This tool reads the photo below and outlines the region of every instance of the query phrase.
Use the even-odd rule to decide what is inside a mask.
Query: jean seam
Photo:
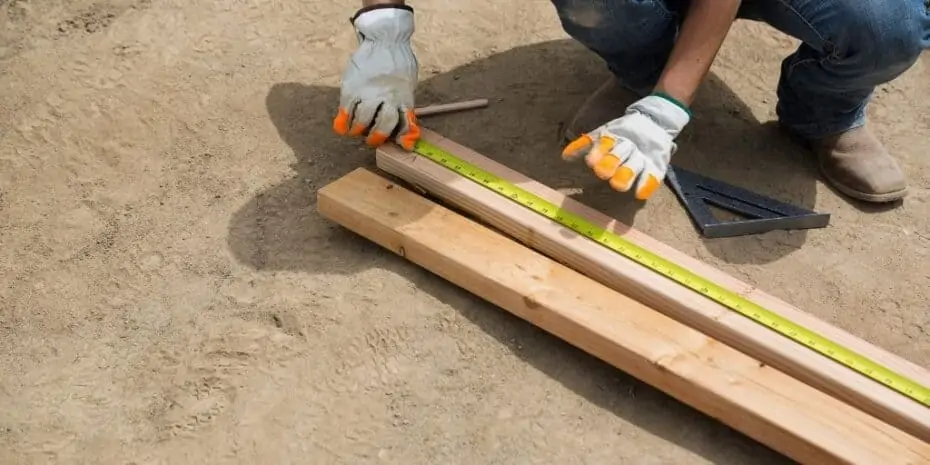
[[[777,0],[786,10],[792,13],[824,44],[824,47],[829,49],[829,53],[825,56],[819,59],[811,58],[796,61],[789,66],[786,71],[786,78],[790,78],[796,67],[801,65],[815,62],[821,64],[834,60],[839,59],[835,45],[818,31],[816,27],[802,15],[799,11],[789,4],[787,0]]]
[[[838,58],[834,44],[820,33],[815,26],[803,16],[799,11],[789,4],[787,0],[777,0],[782,6],[793,14],[817,36],[819,40],[823,42],[825,46],[829,48],[829,54],[824,59],[826,60]]]
[[[816,63],[821,65],[833,59],[838,58],[831,55],[821,58],[808,58],[796,61],[790,64],[785,72],[785,78],[787,79],[791,77],[795,69],[799,66],[807,64]]]

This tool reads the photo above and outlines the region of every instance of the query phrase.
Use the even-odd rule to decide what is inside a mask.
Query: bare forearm
[[[656,87],[656,91],[663,92],[690,106],[700,85],[706,76],[736,16],[741,0],[692,0],[691,4],[670,57]]]

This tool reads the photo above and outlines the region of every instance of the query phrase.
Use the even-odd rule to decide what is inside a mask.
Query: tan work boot
[[[569,123],[565,127],[563,133],[564,142],[570,142],[581,136],[584,132],[589,132],[606,123],[623,115],[627,107],[642,97],[634,92],[622,86],[620,82],[612,75],[606,82],[586,99]]]
[[[841,192],[851,197],[868,202],[891,202],[905,197],[907,193],[905,177],[899,165],[873,133],[864,126],[820,140],[808,141],[808,145],[818,157],[819,169],[828,182]]]

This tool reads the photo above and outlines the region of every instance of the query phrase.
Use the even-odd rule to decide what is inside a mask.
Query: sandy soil
[[[347,19],[356,5],[350,1],[0,0],[0,463],[184,464],[189,463],[455,463],[776,464],[785,459],[691,409],[321,218],[315,211],[315,190],[357,166],[373,166],[372,150],[334,136],[330,128],[341,68],[355,44]],[[890,209],[868,208],[845,201],[819,181],[809,156],[771,129],[778,62],[796,42],[760,24],[738,23],[703,93],[676,160],[720,179],[834,215],[828,229],[701,241],[667,188],[637,213],[577,165],[565,167],[558,157],[558,127],[607,74],[596,58],[565,37],[547,0],[516,2],[419,0],[416,44],[422,68],[419,105],[486,96],[493,103],[485,110],[429,119],[429,127],[556,187],[584,188],[583,201],[635,223],[647,232],[906,358],[930,367],[930,282],[926,264],[930,256],[930,63],[926,60],[877,93],[871,121],[906,167],[914,191],[907,201]]]

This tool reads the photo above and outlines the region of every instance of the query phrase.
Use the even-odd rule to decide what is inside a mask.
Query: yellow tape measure
[[[568,211],[499,177],[461,159],[443,149],[421,139],[415,146],[413,151],[467,178],[636,262],[729,308],[882,384],[930,408],[930,388],[920,384],[779,315],[723,287],[647,250]]]

